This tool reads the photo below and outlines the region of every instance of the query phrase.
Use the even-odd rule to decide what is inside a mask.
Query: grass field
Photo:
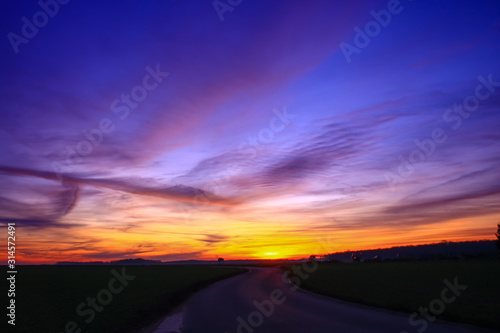
[[[460,261],[451,261],[417,262],[355,263],[342,264],[328,263],[319,263],[318,267],[308,278],[301,281],[300,287],[318,293],[349,301],[410,313],[418,312],[419,307],[428,307],[432,300],[441,298],[441,292],[447,286],[442,282],[446,279],[453,284],[455,277],[460,285],[467,286],[454,301],[446,305],[444,312],[437,318],[500,329],[500,260],[488,260]]]
[[[218,267],[203,265],[165,266],[18,266],[16,286],[16,321],[15,332],[68,332],[79,333],[78,328],[83,332],[137,332],[148,323],[160,318],[195,291],[217,280],[241,273],[244,269],[232,267]],[[87,297],[98,299],[95,309],[87,300]],[[123,283],[114,275],[121,276]],[[76,313],[80,305],[80,314]],[[99,297],[103,304],[99,303]]]

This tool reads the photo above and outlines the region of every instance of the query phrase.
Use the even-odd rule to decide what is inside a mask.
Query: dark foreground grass
[[[441,319],[500,329],[500,260],[485,260],[463,261],[455,261],[415,262],[397,262],[349,264],[319,263],[318,268],[308,278],[301,281],[300,287],[318,293],[349,301],[410,313],[418,312],[419,307],[428,307],[432,300],[441,298],[441,292],[447,286],[442,282],[446,279],[452,283],[456,277],[459,284],[468,286],[451,304],[447,304],[443,313],[437,317]],[[450,298],[453,294],[447,294]]]
[[[221,279],[244,272],[245,269],[230,267],[218,267],[203,265],[167,266],[18,266],[16,286],[16,325],[12,332],[70,332],[74,333],[83,332],[139,332],[141,328],[163,316],[193,293],[207,285]],[[109,282],[114,276],[112,270],[122,275],[124,269],[127,276],[134,276],[122,290],[113,294],[111,300],[106,299],[107,292],[101,292],[101,299],[108,304],[94,311],[95,317],[90,321],[92,305],[88,305],[87,298],[96,298],[101,289],[109,290]],[[121,284],[117,279],[113,286],[114,290],[120,289]],[[82,315],[77,314],[77,308],[81,303],[85,304],[80,308]],[[66,329],[66,324],[71,329]]]

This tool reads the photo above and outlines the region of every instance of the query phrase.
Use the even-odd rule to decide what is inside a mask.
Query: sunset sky
[[[296,258],[340,251],[448,241],[493,239],[500,213],[500,3],[496,1],[433,1],[429,0],[373,1],[183,1],[69,1],[66,5],[46,0],[45,11],[37,1],[1,1],[0,132],[0,223],[16,222],[17,264],[144,258],[165,260],[263,258]],[[0,241],[6,245],[6,230]]]

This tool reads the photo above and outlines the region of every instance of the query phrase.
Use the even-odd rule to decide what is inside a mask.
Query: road
[[[298,289],[294,290],[294,285],[290,284],[283,271],[278,268],[252,268],[250,272],[219,282],[201,291],[191,299],[183,315],[182,333],[321,333],[329,332],[346,333],[386,333],[417,332],[425,326],[424,322],[428,325],[425,329],[426,333],[475,333],[486,331],[467,326],[444,323],[432,323],[422,320],[415,326],[409,325],[409,316],[340,301]]]

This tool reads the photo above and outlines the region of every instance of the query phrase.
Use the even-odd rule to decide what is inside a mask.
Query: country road
[[[278,268],[251,268],[250,272],[216,283],[195,295],[187,305],[183,315],[182,333],[305,333],[322,333],[326,332],[349,333],[387,333],[416,332],[424,327],[423,320],[417,325],[411,326],[407,315],[352,304],[313,294],[299,289],[295,290],[294,286],[288,283],[283,271]],[[470,333],[487,331],[472,327],[445,323],[427,322],[428,326],[420,332],[433,333]]]

